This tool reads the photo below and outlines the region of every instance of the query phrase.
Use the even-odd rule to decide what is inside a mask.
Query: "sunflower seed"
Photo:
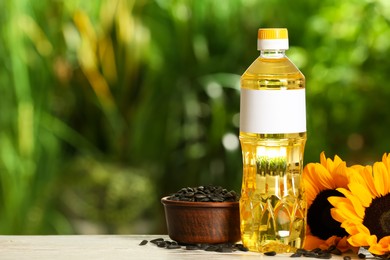
[[[142,240],[139,245],[145,245],[149,242],[147,240]]]
[[[323,259],[328,259],[332,258],[332,257],[331,253],[323,252],[319,252],[316,257],[316,258]]]
[[[237,244],[235,245],[238,250],[246,252],[250,250],[244,246],[242,245],[244,244]]]
[[[170,244],[165,248],[170,249],[176,249],[181,248],[181,246],[177,244],[172,244],[174,243]]]
[[[218,246],[212,245],[208,246],[206,249],[205,247],[205,251],[217,251],[218,250]]]
[[[194,245],[186,245],[186,250],[199,250],[200,248],[198,246]]]
[[[166,247],[167,245],[168,244],[164,241],[159,241],[158,243],[157,241],[157,246],[160,247]]]
[[[289,257],[294,257],[292,258],[296,257],[300,257],[303,255],[300,253],[295,253],[293,254]]]
[[[162,238],[157,238],[149,241],[152,242],[150,243],[157,244],[159,242],[161,242],[165,240]]]
[[[304,253],[303,252],[303,256],[308,257],[314,257],[314,259],[317,255],[315,252],[307,251]]]
[[[206,186],[190,187],[182,188],[175,193],[170,195],[169,198],[170,200],[179,201],[189,201],[206,202],[210,201],[215,202],[223,202],[227,201],[231,202],[238,201],[239,197],[234,190],[229,191],[226,189],[219,186],[214,186],[208,185],[210,186]]]
[[[224,253],[229,253],[233,252],[233,249],[231,247],[227,247],[221,246],[223,247],[218,247],[218,249],[214,251]]]
[[[265,252],[264,255],[269,256],[275,256],[276,254],[276,252],[274,251],[267,251],[269,252]]]

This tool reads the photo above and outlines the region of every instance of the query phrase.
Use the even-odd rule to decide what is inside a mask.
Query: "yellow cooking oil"
[[[284,41],[287,37],[287,29],[259,29],[259,43],[260,55],[245,72],[241,78],[240,131],[240,140],[242,152],[243,170],[242,185],[240,203],[240,225],[242,242],[250,251],[263,252],[274,251],[278,253],[292,252],[303,246],[306,226],[306,200],[301,177],[303,166],[303,158],[306,139],[305,77],[284,53],[288,46]],[[282,30],[275,33],[261,32],[261,30]],[[273,37],[278,39],[277,43],[272,44]]]

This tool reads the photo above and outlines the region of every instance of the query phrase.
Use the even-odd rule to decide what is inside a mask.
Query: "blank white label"
[[[240,131],[245,132],[264,134],[289,133],[295,133],[306,132],[306,114],[305,89],[283,90],[256,90],[241,88],[240,121]]]

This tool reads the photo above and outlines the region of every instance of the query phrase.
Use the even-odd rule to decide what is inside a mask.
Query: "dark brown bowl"
[[[165,197],[160,200],[164,206],[166,222],[167,224],[168,234],[171,239],[184,244],[190,244],[207,243],[211,244],[226,243],[235,243],[240,241],[240,227],[239,202],[194,202],[178,201],[168,200],[169,197]]]

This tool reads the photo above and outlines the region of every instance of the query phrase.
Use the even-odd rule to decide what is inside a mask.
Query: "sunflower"
[[[347,237],[348,233],[340,226],[340,223],[333,219],[330,212],[332,206],[327,200],[329,196],[344,197],[336,188],[347,188],[348,183],[347,172],[353,170],[348,168],[342,159],[336,155],[333,161],[325,156],[324,151],[320,155],[320,163],[310,163],[305,166],[303,173],[303,179],[305,187],[308,208],[307,217],[307,231],[304,248],[308,250],[316,248],[327,249],[331,246],[336,246],[339,250],[344,252],[351,248],[347,242]]]
[[[349,234],[348,242],[352,245],[358,247],[367,247],[371,253],[378,256],[387,257],[390,255],[390,154],[384,154],[381,161],[376,163],[372,166],[355,166],[356,172],[349,176],[349,180],[348,189],[344,188],[336,189],[346,197],[330,197],[329,201],[334,207],[331,211],[332,217],[341,223],[341,225]]]

